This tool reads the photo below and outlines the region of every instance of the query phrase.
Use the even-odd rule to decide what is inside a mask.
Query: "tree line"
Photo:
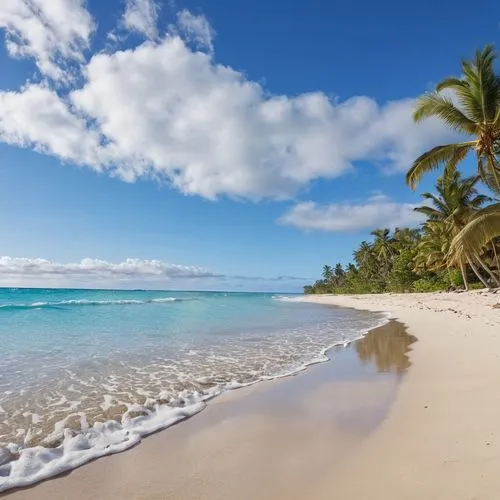
[[[435,91],[424,94],[417,101],[413,117],[418,122],[433,116],[458,133],[464,140],[460,142],[434,147],[417,158],[406,175],[406,183],[413,190],[427,172],[439,169],[441,174],[437,181],[434,193],[422,193],[424,204],[414,209],[425,216],[425,221],[418,229],[404,228],[373,230],[371,241],[362,241],[353,254],[353,261],[344,267],[339,263],[334,266],[324,265],[322,278],[304,288],[304,293],[348,293],[419,292],[478,287],[500,287],[500,162],[500,77],[493,66],[497,55],[491,45],[478,50],[472,60],[463,60],[461,66],[461,76],[446,78],[437,85]],[[464,159],[474,156],[476,171],[473,176],[463,177],[459,168]]]

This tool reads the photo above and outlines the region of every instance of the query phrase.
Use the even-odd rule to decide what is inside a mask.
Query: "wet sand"
[[[332,466],[328,474],[314,486],[309,498],[316,500],[453,500],[498,500],[500,490],[500,293],[478,292],[460,293],[311,297],[316,302],[370,310],[392,311],[394,317],[408,325],[408,332],[419,337],[410,354],[412,364],[400,387],[397,398],[388,415],[377,429],[358,446],[354,452]]]
[[[402,324],[391,322],[351,345],[332,349],[329,353],[331,362],[313,366],[296,376],[271,381],[228,393],[210,402],[206,410],[185,422],[145,439],[139,446],[124,453],[100,459],[70,473],[23,490],[8,492],[5,496],[12,500],[105,499],[242,499],[308,499],[336,467],[360,447],[386,417],[397,395],[399,384],[409,364],[407,353],[410,345],[415,339],[407,334]]]

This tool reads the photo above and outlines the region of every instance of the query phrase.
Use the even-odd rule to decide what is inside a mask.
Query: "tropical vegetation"
[[[473,59],[462,61],[460,77],[449,77],[438,83],[435,90],[425,94],[417,100],[413,117],[416,122],[431,118],[437,119],[457,134],[456,142],[435,147],[416,158],[405,177],[410,189],[415,189],[424,175],[435,170],[441,171],[433,193],[422,193],[423,205],[415,208],[425,219],[419,228],[376,229],[372,233],[372,241],[362,241],[354,252],[352,262],[345,266],[339,263],[334,266],[324,265],[321,279],[304,288],[305,293],[348,293],[413,292],[455,289],[467,289],[471,287],[500,287],[500,203],[497,198],[500,194],[500,76],[496,73],[494,65],[496,55],[492,45],[477,51]],[[476,169],[473,176],[464,177],[460,170],[462,163],[467,157],[472,158]]]

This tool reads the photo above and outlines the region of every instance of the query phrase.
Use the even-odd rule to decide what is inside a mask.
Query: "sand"
[[[413,500],[492,500],[500,497],[500,310],[494,307],[500,300],[500,295],[483,292],[466,293],[362,296],[356,297],[317,297],[314,301],[372,310],[386,310],[409,326],[409,331],[419,338],[411,354],[412,365],[388,417],[369,438],[317,485],[313,497],[318,499]]]
[[[397,361],[387,357],[382,342],[375,343],[367,336],[365,344],[334,352],[334,361],[313,367],[300,375],[236,391],[216,400],[201,414],[182,424],[144,440],[139,446],[125,453],[101,459],[60,478],[8,495],[11,500],[82,499],[263,499],[385,499],[485,500],[498,498],[500,485],[500,310],[492,307],[500,301],[500,294],[474,292],[459,294],[428,294],[345,297],[333,296],[311,297],[306,299],[329,304],[390,312],[418,338],[410,354],[412,365],[405,376],[400,377],[405,368],[404,356]],[[379,374],[375,367],[392,372]],[[399,328],[394,323],[387,328]]]

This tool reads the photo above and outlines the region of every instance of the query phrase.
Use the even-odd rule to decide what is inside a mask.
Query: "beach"
[[[483,292],[464,293],[414,294],[347,297],[311,297],[318,302],[375,310],[387,310],[409,327],[409,332],[419,338],[411,353],[412,365],[386,420],[359,448],[338,467],[334,468],[315,491],[318,499],[331,498],[331,491],[340,499],[434,499],[447,500],[496,499],[500,490],[500,430],[500,399],[498,391],[498,382],[500,375],[500,309],[493,307],[500,302],[500,295]]]
[[[310,366],[329,360],[324,353],[334,346],[347,344],[361,338],[370,330],[387,322],[385,314],[294,302],[297,297],[262,293],[192,292],[125,290],[35,289],[1,289],[0,294],[0,342],[4,346],[0,362],[0,492],[27,486],[69,471],[92,460],[130,449],[148,435],[165,429],[202,411],[218,396],[226,392],[305,371]]]
[[[196,2],[157,0],[0,0],[0,41],[4,46],[0,84],[0,229],[3,236],[0,257],[0,500],[496,500],[500,498],[500,53],[497,45],[500,3],[487,2],[472,9],[451,0],[420,2]]]
[[[411,365],[408,370],[403,357],[399,363],[385,359],[380,343],[375,346],[335,348],[332,361],[314,366],[294,377],[279,379],[227,393],[210,403],[205,411],[186,422],[149,437],[132,450],[95,461],[68,474],[27,489],[14,491],[6,496],[15,500],[130,498],[147,499],[313,498],[320,500],[334,497],[340,499],[421,499],[464,500],[497,498],[500,485],[498,470],[500,466],[500,398],[497,387],[500,376],[500,309],[494,307],[500,300],[500,294],[480,292],[362,296],[311,296],[300,299],[328,305],[387,312],[398,321],[381,328],[404,328],[419,341],[407,344]]]

